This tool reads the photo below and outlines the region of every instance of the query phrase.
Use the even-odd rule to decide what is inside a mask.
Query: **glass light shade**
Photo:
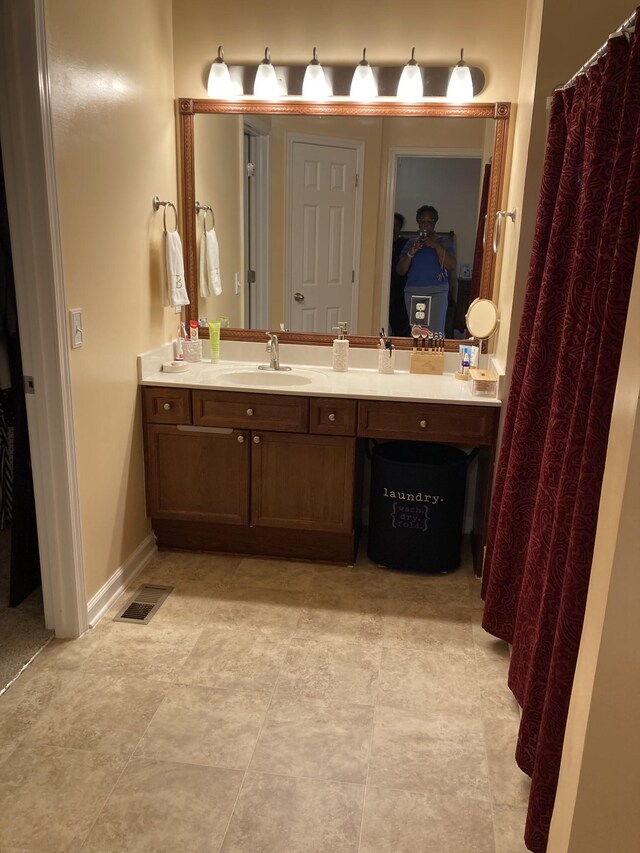
[[[254,86],[254,96],[263,99],[274,99],[279,98],[281,94],[275,69],[271,62],[268,47],[265,51],[265,57],[257,68]]]
[[[421,100],[423,96],[423,83],[420,69],[414,57],[415,51],[413,47],[411,58],[403,69],[397,91],[397,98],[403,101],[408,102]]]
[[[366,59],[366,48],[363,52],[363,59],[355,69],[350,89],[350,97],[359,101],[369,101],[375,99],[378,93],[376,84],[372,69]]]
[[[473,85],[469,66],[463,60],[463,52],[461,49],[461,58],[459,63],[453,68],[449,82],[447,92],[447,100],[453,103],[464,103],[473,100]]]
[[[212,64],[209,74],[207,87],[209,96],[213,98],[227,98],[232,96],[232,85],[228,67],[224,61],[224,54],[221,46],[218,47],[218,55]]]
[[[317,58],[316,49],[314,46],[313,51],[313,57],[306,69],[303,81],[302,90],[302,97],[306,99],[315,100],[323,100],[329,95],[327,82],[322,67]]]

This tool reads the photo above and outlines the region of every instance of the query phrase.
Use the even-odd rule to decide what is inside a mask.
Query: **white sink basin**
[[[256,370],[246,370],[230,371],[221,375],[218,380],[221,384],[269,387],[301,386],[313,383],[313,377],[292,371]]]

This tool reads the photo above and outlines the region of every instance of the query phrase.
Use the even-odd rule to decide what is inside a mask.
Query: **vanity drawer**
[[[358,429],[358,436],[383,439],[418,440],[442,442],[456,444],[484,445],[494,443],[499,409],[495,407],[418,403],[397,403],[389,401],[373,401],[365,400],[359,402]]]
[[[201,426],[209,426],[306,433],[308,429],[309,400],[305,397],[253,393],[193,390],[193,424]]]
[[[143,386],[142,391],[144,416],[147,423],[166,424],[191,424],[191,390],[186,388],[171,388]]]
[[[310,398],[309,427],[310,432],[316,434],[355,436],[357,425],[357,404],[355,400],[335,398]]]

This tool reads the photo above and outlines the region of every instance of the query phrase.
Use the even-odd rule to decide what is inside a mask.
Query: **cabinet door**
[[[229,430],[212,431],[189,427],[156,425],[150,424],[147,428],[147,493],[150,515],[155,518],[181,520],[215,522],[230,524],[248,524],[249,510],[249,434],[241,431]]]
[[[349,532],[353,529],[355,438],[252,432],[251,524],[255,526],[278,527],[333,532]]]

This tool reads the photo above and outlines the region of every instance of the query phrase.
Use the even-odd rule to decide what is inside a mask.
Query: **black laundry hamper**
[[[467,468],[476,451],[469,454],[458,448],[445,444],[400,441],[378,444],[373,449],[371,459],[371,481],[367,556],[378,565],[401,570],[445,573],[458,568],[461,560],[461,545]]]

